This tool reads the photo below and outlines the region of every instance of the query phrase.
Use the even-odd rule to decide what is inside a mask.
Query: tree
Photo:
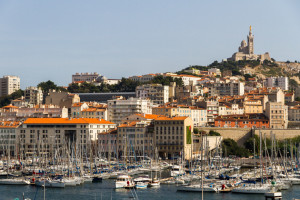
[[[298,88],[298,84],[297,81],[293,80],[295,79],[290,79],[289,82],[290,87],[293,88]]]
[[[42,82],[37,85],[39,87],[42,89],[43,93],[48,93],[50,89],[55,89],[55,90],[59,87],[52,81],[48,80],[47,82]]]
[[[222,142],[222,149],[224,153],[225,151],[227,155],[234,155],[240,157],[248,157],[250,154],[248,150],[242,147],[238,146],[237,142],[232,139],[224,139]]]
[[[12,102],[10,101],[21,97],[24,96],[24,91],[20,89],[9,95],[3,96],[0,98],[0,107],[6,106],[10,104]]]
[[[209,136],[221,136],[221,134],[215,131],[211,130],[209,132]]]
[[[296,101],[300,101],[300,97],[296,97],[295,100]]]

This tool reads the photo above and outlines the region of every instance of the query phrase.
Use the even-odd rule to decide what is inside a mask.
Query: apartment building
[[[253,100],[249,99],[251,100],[245,100],[243,106],[244,104],[244,113],[247,114],[259,113],[263,113],[263,104],[261,100]]]
[[[300,105],[296,105],[294,106],[289,106],[288,111],[288,120],[291,121],[300,121]]]
[[[192,149],[191,149],[193,141],[193,120],[189,117],[161,117],[154,120],[154,145],[158,150],[159,156],[163,158],[177,158],[181,156],[185,159],[190,159],[192,154],[191,153]]]
[[[83,109],[80,113],[80,117],[85,118],[95,118],[107,120],[108,113],[106,108],[97,108],[93,107],[95,108],[91,108]]]
[[[145,99],[149,99],[155,104],[163,105],[169,101],[169,86],[164,86],[160,84],[147,84],[145,85],[137,86],[136,89],[136,97],[138,98]]]
[[[285,105],[281,102],[267,102],[266,105],[265,115],[269,118],[270,124],[270,128],[275,129],[286,129],[288,126],[288,106]]]
[[[155,107],[152,109],[152,113],[156,115],[160,115],[169,117],[173,117],[177,116],[181,117],[186,116],[191,118],[194,124],[194,127],[206,126],[207,122],[207,112],[205,109],[193,106],[193,107],[182,105],[178,105],[166,104],[166,105]]]
[[[230,128],[269,128],[269,121],[267,117],[263,114],[244,114],[242,115],[228,115],[220,116],[216,117],[215,122],[215,127]]]
[[[0,97],[2,96],[9,95],[16,91],[20,89],[20,78],[17,76],[3,76],[3,78],[0,78]]]
[[[117,130],[116,128],[106,132],[98,133],[98,149],[101,157],[105,157],[109,160],[112,158],[118,158],[119,154],[118,155],[117,140]]]
[[[237,115],[244,114],[244,110],[243,106],[239,104],[229,103],[219,103],[218,112],[218,113],[220,116],[225,115]]]
[[[240,95],[244,95],[244,83],[242,82],[231,82],[227,83],[223,82],[216,82],[214,83],[208,83],[204,85],[204,86],[208,88],[208,95],[211,96],[227,96]]]
[[[22,107],[20,108],[15,106],[9,105],[8,106],[4,106],[0,111],[0,120],[9,121],[21,121],[26,119],[27,118],[67,118],[68,116],[68,109],[66,108],[61,108],[56,106],[38,105],[34,107]]]
[[[16,133],[17,135],[17,129],[20,125],[20,122],[6,121],[0,121],[0,158],[6,157],[9,156],[17,156],[17,139]]]
[[[77,103],[72,104],[71,111],[71,117],[74,118],[80,118],[81,116],[81,111],[85,109],[88,109],[89,108],[88,104],[83,102],[84,103],[79,102]]]
[[[122,157],[126,157],[130,158],[148,156],[153,156],[155,153],[154,143],[153,139],[154,131],[153,124],[150,123],[146,121],[137,121],[135,122],[126,122],[118,126],[118,130],[117,141],[118,150],[122,156]]]
[[[24,91],[24,93],[25,101],[29,103],[27,104],[38,105],[43,103],[43,93],[41,89],[41,88],[34,87],[30,86],[32,87],[27,87]]]
[[[55,151],[62,151],[62,149],[68,149],[69,152],[71,152],[71,148],[79,148],[83,152],[89,154],[90,150],[92,144],[97,143],[98,139],[98,134],[102,132],[106,132],[117,127],[114,123],[102,119],[80,118],[76,118],[71,119],[65,118],[29,118],[23,122],[23,124],[17,129],[17,139],[20,150],[19,151],[21,156],[26,157],[31,156],[35,154],[40,155],[47,154],[48,156],[54,155]]]
[[[219,113],[219,104],[218,100],[206,100],[208,101],[203,101],[197,102],[197,105],[200,107],[205,109],[206,111],[207,109],[207,123],[210,125],[214,125],[214,122],[215,118],[219,115],[218,111]]]
[[[145,114],[152,114],[152,109],[153,105],[151,101],[149,100],[144,100],[140,98],[131,98],[127,99],[120,99],[108,100],[108,120],[113,122],[117,124],[121,124],[122,120],[132,114],[144,113]]]
[[[288,77],[284,77],[280,76],[281,77],[268,77],[265,82],[266,83],[266,87],[278,87],[282,89],[283,90],[288,90],[289,88],[289,82]]]

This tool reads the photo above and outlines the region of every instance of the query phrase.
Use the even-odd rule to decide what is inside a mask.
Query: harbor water
[[[114,180],[103,180],[102,183],[91,183],[85,184],[75,187],[68,187],[60,189],[58,188],[46,188],[46,200],[102,200],[121,199],[134,199],[134,191],[123,189],[114,189]],[[177,185],[161,185],[160,187],[135,190],[139,200],[151,200],[155,199],[162,200],[171,200],[182,199],[197,200],[201,199],[201,193],[177,192]],[[42,200],[44,197],[44,190],[43,188],[30,185],[23,186],[7,185],[0,185],[0,200],[13,200],[17,198],[22,199],[24,194],[25,198],[29,198],[32,200]],[[223,193],[204,193],[204,199],[211,200],[219,200],[223,199],[238,200],[263,200],[265,199],[263,194],[245,194]],[[292,200],[293,198],[300,199],[300,185],[294,185],[288,190],[282,191],[283,197],[284,200]]]

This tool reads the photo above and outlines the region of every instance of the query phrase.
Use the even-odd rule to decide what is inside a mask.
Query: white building
[[[3,76],[3,78],[0,78],[0,96],[10,95],[11,94],[16,91],[20,89],[20,78],[17,76]]]
[[[25,100],[25,101],[29,103],[27,104],[37,105],[42,103],[43,99],[43,93],[41,89],[42,88],[32,87],[27,87],[24,92]]]
[[[279,87],[283,90],[288,90],[289,88],[289,84],[288,77],[270,77],[266,79],[266,86],[269,87]]]
[[[152,114],[152,109],[153,105],[151,101],[149,100],[144,100],[140,98],[134,98],[130,98],[125,100],[126,99],[120,99],[108,100],[108,117],[109,121],[111,121],[117,124],[120,124],[123,118],[127,117],[132,114],[141,113],[148,114]]]
[[[194,127],[205,127],[207,124],[207,110],[205,109],[197,108],[193,107],[189,108],[191,109],[191,117],[193,121]]]
[[[220,69],[216,68],[211,68],[207,70],[209,71],[207,72],[211,72],[214,73],[217,77],[217,75],[221,76],[221,72]]]
[[[219,104],[218,110],[219,108],[218,114],[219,116],[226,115],[239,115],[244,114],[244,110],[243,106],[239,106],[239,104],[223,103],[225,104]]]
[[[149,99],[155,104],[159,104],[161,105],[167,103],[169,100],[169,86],[164,86],[160,84],[147,84],[145,85],[137,86],[136,89],[136,97],[138,98],[145,99]]]

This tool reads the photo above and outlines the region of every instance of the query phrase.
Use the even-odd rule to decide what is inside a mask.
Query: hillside
[[[300,72],[299,74],[300,68],[300,63],[282,62],[272,61],[265,61],[261,64],[260,61],[254,60],[252,61],[236,61],[238,62],[231,61],[219,62],[215,61],[209,65],[207,66],[200,66],[198,65],[190,66],[176,73],[183,74],[188,74],[183,70],[187,70],[192,68],[197,69],[203,71],[205,71],[211,68],[219,68],[222,72],[226,70],[230,70],[232,71],[232,75],[239,75],[248,74],[255,75],[260,78],[263,78],[273,76],[287,76],[291,78],[296,80],[299,84]]]

